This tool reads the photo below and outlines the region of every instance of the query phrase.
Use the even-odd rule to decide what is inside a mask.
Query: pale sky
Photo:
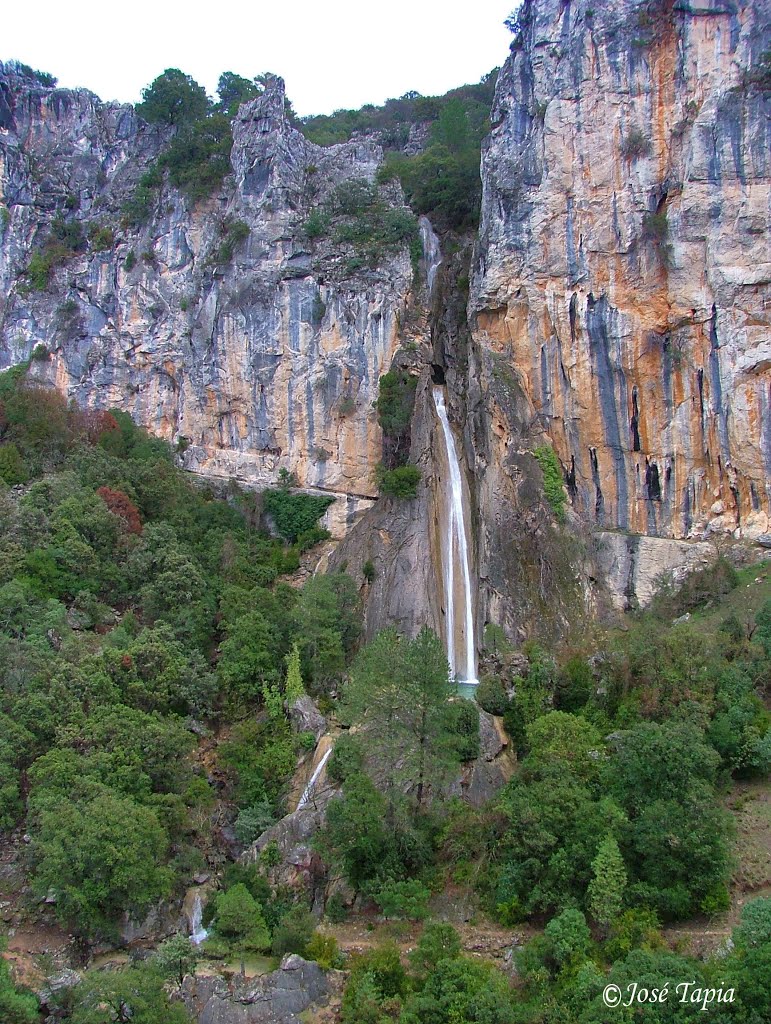
[[[384,0],[380,3],[345,0],[254,0],[250,3],[227,0],[214,2],[143,0],[122,4],[101,0],[66,3],[61,0],[38,0],[29,8],[18,2],[6,8],[0,40],[0,59],[16,59],[57,76],[62,87],[86,86],[105,100],[139,101],[141,89],[166,68],[177,67],[196,78],[213,96],[220,72],[229,70],[249,78],[266,70],[285,77],[288,95],[299,115],[330,112],[341,107],[354,108],[415,90],[425,95],[440,94],[457,85],[474,82],[506,58],[511,37],[503,22],[517,0]]]

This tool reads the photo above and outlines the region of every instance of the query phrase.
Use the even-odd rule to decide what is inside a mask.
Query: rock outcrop
[[[452,795],[459,795],[472,806],[481,807],[491,799],[511,778],[516,768],[517,758],[510,739],[503,728],[502,720],[480,709],[480,753],[476,759],[464,766],[462,774],[450,791]]]
[[[102,103],[89,92],[49,89],[0,67],[4,119],[0,140],[0,181],[3,209],[0,279],[5,297],[0,314],[0,369],[28,358],[35,349],[48,355],[33,362],[34,377],[57,386],[82,406],[124,409],[156,434],[185,445],[184,465],[197,472],[259,484],[274,482],[281,467],[294,473],[300,485],[348,495],[343,510],[330,514],[330,522],[339,536],[373,496],[373,467],[380,460],[381,437],[373,406],[381,374],[387,370],[399,342],[399,321],[413,278],[408,252],[386,257],[379,267],[350,275],[338,253],[320,243],[313,248],[302,227],[310,212],[340,183],[353,179],[372,181],[383,155],[380,147],[364,140],[321,149],[308,141],[285,119],[283,81],[274,78],[260,97],[242,106],[233,123],[232,171],[217,194],[191,207],[173,187],[160,190],[147,224],[139,230],[119,226],[121,208],[169,137],[139,120],[131,107]],[[36,292],[25,287],[24,270],[57,211],[82,222],[113,225],[113,244],[98,252],[91,246],[56,270],[49,288]],[[246,224],[249,233],[224,260],[219,253],[230,223]],[[391,195],[396,207],[402,203],[398,187]]]
[[[471,288],[470,309],[482,393],[507,374],[530,405],[529,416],[550,438],[563,464],[574,508],[584,519],[600,526],[665,537],[699,536],[711,528],[750,538],[768,532],[771,491],[771,372],[769,213],[770,12],[768,4],[618,0],[525,0],[512,53],[500,72],[492,118],[494,127],[484,147],[482,221]],[[489,420],[500,466],[519,425],[504,403]]]
[[[229,982],[222,978],[203,975],[189,976],[184,981],[180,995],[181,1001],[199,1024],[299,1024],[306,1019],[305,1013],[326,1005],[341,994],[344,975],[336,971],[324,971],[315,963],[292,954],[285,957],[277,970],[252,980],[237,978]]]

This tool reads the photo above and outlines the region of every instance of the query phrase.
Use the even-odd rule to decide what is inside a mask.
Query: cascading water
[[[419,219],[419,224],[426,275],[426,281],[429,297],[432,293],[438,268],[442,260],[439,240],[428,217],[422,215]]]
[[[196,891],[190,916],[190,927],[191,931],[190,940],[194,945],[198,945],[205,941],[208,937],[208,931],[202,925],[202,915],[203,911],[202,900],[200,891]]]
[[[449,424],[443,387],[435,386],[432,392],[437,415],[441,425],[450,480],[446,523],[441,539],[445,600],[445,620],[448,658],[452,675],[468,685],[478,684],[469,548],[464,508],[461,470],[454,438]],[[456,600],[459,605],[456,616]]]
[[[307,806],[310,802],[314,794],[317,783],[334,748],[330,746],[318,763],[302,793],[296,809],[299,810]]]

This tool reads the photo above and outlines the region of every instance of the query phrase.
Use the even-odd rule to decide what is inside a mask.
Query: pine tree
[[[386,797],[391,815],[405,788],[413,785],[417,805],[422,806],[427,788],[438,783],[459,760],[454,751],[455,738],[447,711],[451,693],[448,664],[441,642],[431,630],[424,628],[413,640],[401,639],[393,628],[383,631],[361,652],[353,668],[344,703],[344,713],[366,733],[366,759],[371,776]]]
[[[305,695],[305,691],[301,673],[299,649],[297,644],[295,643],[286,658],[287,670],[285,685],[285,697],[286,703],[289,708],[293,707],[296,702]]]
[[[623,896],[627,881],[626,869],[617,842],[612,836],[608,835],[599,846],[597,854],[592,864],[593,876],[587,891],[587,903],[590,914],[606,930],[621,912]]]

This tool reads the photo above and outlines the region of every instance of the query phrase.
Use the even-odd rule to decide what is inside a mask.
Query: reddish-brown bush
[[[96,444],[101,436],[105,433],[117,430],[119,426],[115,418],[108,412],[101,410],[78,410],[72,414],[73,429],[77,435],[91,444]]]
[[[142,534],[142,524],[138,510],[129,497],[122,491],[103,486],[96,491],[112,513],[118,516],[125,522],[128,533],[137,534]]]

